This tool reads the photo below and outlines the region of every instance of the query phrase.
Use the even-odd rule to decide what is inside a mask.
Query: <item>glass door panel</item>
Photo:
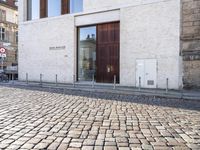
[[[82,27],[78,29],[78,81],[92,81],[94,75],[95,78],[96,74],[96,26],[91,26],[89,27]]]

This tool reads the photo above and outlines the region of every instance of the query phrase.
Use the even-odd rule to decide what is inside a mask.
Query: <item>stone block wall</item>
[[[179,68],[180,63],[179,59],[180,47],[180,0],[136,0],[138,1],[137,5],[133,4],[128,6],[119,7],[117,6],[113,9],[108,8],[105,6],[101,6],[100,0],[93,0],[87,1],[97,5],[91,5],[99,7],[95,11],[88,7],[87,11],[79,14],[73,14],[35,20],[30,21],[26,21],[26,0],[19,0],[19,19],[20,17],[19,30],[19,80],[26,80],[26,76],[27,72],[29,81],[40,81],[40,74],[42,74],[42,80],[45,82],[55,82],[55,76],[57,73],[58,83],[73,83],[73,75],[77,75],[77,27],[81,26],[98,24],[115,21],[120,21],[120,85],[125,86],[136,86],[136,61],[139,59],[157,59],[157,88],[166,88],[166,78],[169,78],[169,89],[178,89],[182,86]],[[51,47],[57,47],[59,46],[64,46],[64,49],[52,50]],[[126,3],[123,0],[107,0],[110,2],[112,1],[115,5],[115,1]],[[137,2],[134,0],[126,0],[126,2]]]
[[[181,39],[182,47],[183,65],[183,82],[184,88],[200,88],[200,0],[182,0],[182,28]]]

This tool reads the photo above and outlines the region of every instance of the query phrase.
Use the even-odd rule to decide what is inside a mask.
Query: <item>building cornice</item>
[[[6,7],[17,11],[18,9],[18,7],[7,3],[5,2],[0,1],[0,5]]]
[[[14,23],[6,21],[1,21],[0,19],[0,23],[6,24],[7,25],[11,25],[17,28],[18,28],[18,24],[16,23]]]

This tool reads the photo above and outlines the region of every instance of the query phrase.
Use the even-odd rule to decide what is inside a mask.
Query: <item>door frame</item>
[[[120,84],[120,40],[121,42],[120,34],[120,30],[121,32],[120,27],[120,21],[111,21],[113,22],[108,22],[96,24],[96,26],[106,24],[114,23],[118,23],[119,25],[119,53],[118,64],[119,62],[118,67],[118,72],[119,82],[115,84]],[[98,41],[98,33],[96,29],[96,36],[97,40],[95,41]],[[99,82],[97,83],[106,84],[110,84],[113,82],[110,83],[105,83],[107,82],[103,83],[105,82]],[[98,51],[98,44],[96,44],[96,48]],[[95,62],[97,63],[97,61]],[[95,65],[97,66],[97,64]],[[113,79],[114,81],[114,78]]]
[[[75,77],[76,75],[75,79],[75,82],[79,82],[78,77],[78,64],[79,56],[78,58],[79,44],[79,34],[80,28],[85,28],[83,27],[87,28],[85,27],[92,27],[97,25],[95,24],[91,24],[91,25],[77,26],[76,29],[76,43],[75,41],[76,46],[75,44],[76,50],[76,56],[75,54],[76,59],[75,57],[76,61],[75,60],[76,64],[75,66],[76,66],[75,72],[76,70]],[[97,34],[97,31],[96,32]]]
[[[76,35],[75,39],[76,39],[75,45],[76,43],[75,48],[76,46],[75,50],[76,48],[75,53],[76,53],[75,57],[76,61],[75,60],[76,64],[75,67],[76,65],[75,72],[76,72],[75,75],[75,82],[79,82],[78,77],[78,62],[79,58],[78,58],[79,42],[79,33],[80,29],[79,31],[80,28],[89,27],[96,26],[97,28],[97,25],[105,24],[114,23],[119,23],[119,60],[118,58],[119,64],[119,83],[116,84],[120,84],[120,50],[121,46],[120,48],[121,40],[120,35],[121,31],[120,28],[121,30],[120,25],[120,21],[112,21],[110,22],[106,22],[94,24],[80,26],[76,26]],[[98,33],[96,28],[96,41],[98,41]],[[100,84],[110,84],[108,83],[97,83]],[[98,49],[98,46],[96,42],[96,49]],[[96,84],[96,80],[95,78],[95,82]],[[97,64],[96,65],[97,67]]]

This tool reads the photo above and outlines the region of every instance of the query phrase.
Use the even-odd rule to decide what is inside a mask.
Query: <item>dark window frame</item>
[[[80,45],[79,44],[80,40],[79,42],[80,34],[80,29],[82,28],[86,28],[95,27],[96,29],[97,25],[98,24],[90,24],[92,25],[88,25],[78,26],[76,29],[76,46],[77,44],[76,51],[76,74],[75,72],[76,76],[75,81],[77,82],[78,81],[82,81],[80,80],[79,79],[79,53]],[[96,43],[97,41],[97,31],[95,28],[96,32],[95,30]],[[96,44],[96,48],[97,50],[97,46]]]
[[[4,27],[0,27],[0,40],[2,41],[6,41],[6,29]]]
[[[2,21],[6,21],[6,10],[0,9],[0,20]]]
[[[18,43],[18,39],[19,35],[18,37],[18,31],[16,31],[15,34],[15,42]]]
[[[40,3],[39,10],[39,17],[38,19],[44,18],[48,17],[48,0],[40,0],[39,5]],[[71,13],[70,6],[71,0],[61,0],[61,10],[60,14],[62,15],[66,14],[70,14]],[[31,1],[33,0],[27,0],[27,7],[26,5],[27,11],[26,9],[27,15],[26,19],[27,21],[31,20],[35,20],[33,19],[32,18],[32,5]]]
[[[40,7],[39,5],[40,9],[39,7],[40,13],[39,11],[40,15],[40,18],[46,18],[48,15],[48,0],[40,0]]]
[[[34,0],[27,0],[26,3],[27,1],[26,8],[26,14],[27,12],[26,19],[27,21],[34,20],[36,19],[33,19],[32,10],[32,1]],[[46,1],[44,0],[39,0],[39,7],[38,5],[39,9],[38,15],[39,15],[37,19],[40,19],[41,18],[40,13],[40,2],[42,1]]]

